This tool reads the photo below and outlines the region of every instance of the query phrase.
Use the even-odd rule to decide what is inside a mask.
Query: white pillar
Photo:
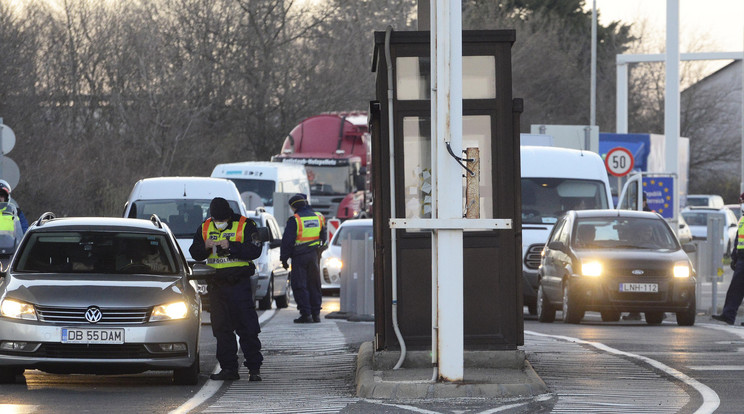
[[[591,57],[590,80],[590,126],[596,126],[596,100],[597,56],[597,21],[596,0],[593,0],[592,5],[591,43]]]
[[[616,133],[628,133],[628,63],[622,63],[618,62],[616,66]]]
[[[462,35],[461,0],[437,0],[434,9],[437,16],[436,31],[437,123],[437,142],[436,169],[437,197],[441,197],[437,204],[437,218],[442,219],[462,218],[462,167],[450,156],[446,146],[449,141],[452,151],[460,157],[462,153]],[[438,290],[438,356],[439,378],[448,381],[462,381],[464,368],[463,267],[463,229],[437,230],[438,255],[435,259],[439,283]]]
[[[664,128],[666,151],[665,170],[670,173],[679,175],[678,145],[680,133],[680,89],[679,66],[680,59],[679,44],[679,0],[667,0],[666,21],[666,58],[665,97]],[[678,218],[680,198],[679,190],[677,188],[674,201],[674,220]]]

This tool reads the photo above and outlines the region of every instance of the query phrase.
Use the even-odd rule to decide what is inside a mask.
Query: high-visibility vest
[[[298,214],[294,214],[297,224],[297,229],[295,242],[295,246],[301,245],[312,246],[319,246],[321,242],[320,238],[321,230],[326,223],[322,214],[315,212],[313,216],[308,216],[302,217]]]
[[[221,231],[215,227],[211,218],[207,219],[202,226],[202,235],[204,240],[210,239],[216,242],[218,242],[224,239],[234,242],[243,242],[244,233],[244,227],[248,218],[241,216],[239,221],[233,221],[230,227]],[[219,257],[216,253],[214,248],[207,259],[207,265],[217,269],[224,268],[244,266],[250,266],[252,262],[228,256],[226,257]]]
[[[744,224],[744,216],[742,216],[739,221],[738,225],[737,236],[737,242],[736,249],[739,250],[744,250],[744,230],[743,232]]]
[[[7,207],[3,207],[5,208],[0,209],[0,231],[5,232],[13,233],[15,229],[15,215],[11,214],[5,211]]]

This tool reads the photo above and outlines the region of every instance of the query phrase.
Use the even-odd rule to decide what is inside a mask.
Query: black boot
[[[240,378],[237,370],[223,369],[218,373],[210,375],[210,379],[218,381],[235,380],[239,380]]]
[[[312,323],[313,321],[313,320],[310,315],[301,315],[299,318],[295,319],[294,318],[294,323]]]
[[[262,379],[260,375],[260,371],[258,370],[253,370],[249,371],[249,381],[262,381]]]
[[[319,316],[320,315],[312,315],[312,322],[317,323],[321,322],[321,320]]]

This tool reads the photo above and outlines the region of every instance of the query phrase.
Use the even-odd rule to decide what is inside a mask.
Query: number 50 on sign
[[[627,175],[633,169],[634,161],[632,154],[625,148],[619,146],[608,151],[605,160],[605,165],[608,172],[613,175],[619,177]]]

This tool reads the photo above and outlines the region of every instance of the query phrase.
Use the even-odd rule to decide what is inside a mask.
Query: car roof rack
[[[38,227],[44,224],[45,222],[56,218],[56,215],[52,212],[45,212],[39,217],[35,223]]]
[[[157,227],[162,229],[163,227],[162,221],[160,219],[157,215],[158,214],[152,214],[151,218],[150,219],[153,224]]]

